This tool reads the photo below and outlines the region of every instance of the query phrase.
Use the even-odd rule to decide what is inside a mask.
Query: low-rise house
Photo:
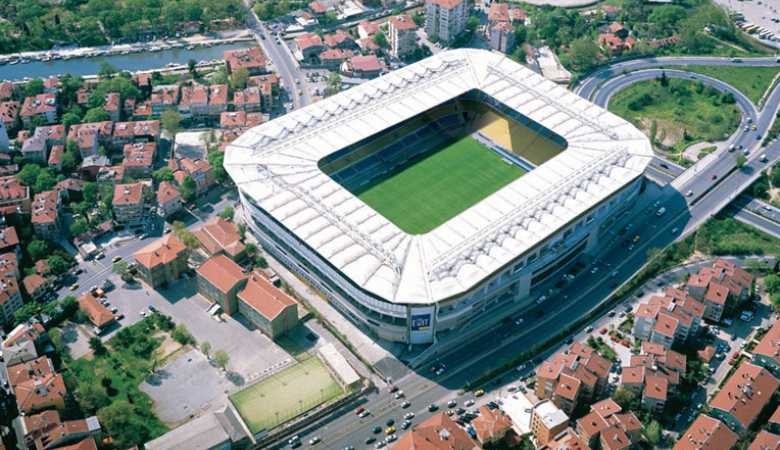
[[[777,392],[780,385],[780,381],[767,370],[761,367],[745,361],[737,369],[728,379],[720,390],[710,401],[710,415],[721,420],[737,433],[749,428],[764,409],[770,404],[773,394]]]
[[[233,104],[236,110],[247,112],[258,112],[262,110],[262,101],[260,88],[256,86],[250,86],[242,90],[235,90],[233,97]]]
[[[347,32],[340,28],[333,33],[328,34],[323,36],[323,41],[324,45],[330,48],[351,49],[355,48],[355,43],[352,37]]]
[[[344,50],[339,48],[328,48],[319,54],[319,59],[321,66],[329,70],[338,70],[342,64],[350,57],[352,56],[352,52],[348,50]]]
[[[17,259],[21,259],[22,254],[21,251],[20,242],[15,228],[11,226],[10,227],[0,228],[0,253],[12,252],[16,255]]]
[[[279,337],[298,325],[297,301],[273,285],[261,272],[255,271],[249,275],[246,285],[237,295],[239,312],[265,334],[272,339]]]
[[[212,257],[205,261],[197,270],[197,280],[198,292],[207,299],[220,305],[227,315],[232,315],[238,311],[237,300],[238,292],[246,286],[247,276],[243,271],[241,267],[228,257],[220,254]]]
[[[246,125],[246,113],[243,111],[233,111],[229,112],[223,112],[220,116],[220,128],[224,130],[227,129],[232,129],[239,128],[243,129]]]
[[[105,306],[104,306],[96,296],[90,292],[85,292],[79,297],[78,301],[80,310],[84,313],[93,325],[98,333],[103,331],[115,322],[115,318],[112,312]]]
[[[34,299],[40,299],[51,289],[51,281],[38,274],[34,273],[24,277],[22,283],[28,296]]]
[[[48,93],[52,93],[56,94],[59,90],[60,86],[60,79],[56,76],[51,76],[44,79],[43,82],[44,92]]]
[[[93,180],[104,181],[106,180],[100,176],[104,171],[111,167],[111,161],[107,156],[101,155],[92,155],[84,158],[79,169],[79,173],[82,179],[88,179]]]
[[[146,187],[145,183],[137,182],[128,184],[116,184],[114,187],[114,194],[112,203],[114,213],[115,221],[122,224],[135,225],[139,224],[143,221],[146,196],[145,191]]]
[[[31,207],[30,190],[27,186],[23,185],[15,176],[4,176],[0,178],[0,213],[6,214],[13,213],[28,213]],[[3,249],[1,241],[0,243],[0,250]]]
[[[44,124],[54,124],[57,120],[57,101],[56,94],[52,93],[44,93],[34,96],[26,97],[21,107],[20,116],[25,127],[32,125],[34,118]]]
[[[223,55],[227,68],[229,74],[239,69],[246,69],[249,74],[253,75],[265,72],[267,67],[267,58],[260,47],[254,47],[247,49],[240,49],[225,51]]]
[[[700,414],[694,421],[683,435],[678,439],[672,450],[725,450],[732,449],[738,441],[738,435],[721,421],[703,414]]]
[[[157,116],[161,115],[164,110],[169,109],[176,109],[179,99],[179,85],[159,85],[152,88],[152,93],[150,98],[150,102],[152,111],[152,115]]]
[[[388,21],[388,25],[390,46],[390,52],[393,57],[398,58],[402,58],[412,53],[417,48],[416,39],[417,26],[409,15],[399,15],[391,17]]]
[[[343,63],[340,70],[346,75],[359,78],[374,78],[380,75],[386,69],[384,62],[375,55],[372,54],[368,55],[359,55],[353,56]]]
[[[360,38],[372,38],[376,33],[380,31],[380,26],[378,23],[367,21],[363,21],[358,24],[357,30]]]
[[[537,380],[535,391],[538,398],[543,399],[550,399],[561,409],[569,415],[581,401],[587,401],[593,398],[604,390],[607,384],[611,362],[597,354],[593,349],[576,342],[568,350],[558,353],[538,367],[536,372]]]
[[[87,438],[100,438],[102,431],[97,417],[93,416],[83,419],[63,421],[58,411],[54,410],[47,410],[40,413],[27,416],[18,416],[13,422],[13,426],[17,440],[17,447],[21,450],[42,450],[59,449],[63,446],[79,442]]]
[[[187,270],[188,249],[181,241],[172,234],[168,234],[157,241],[152,243],[135,253],[134,256],[137,266],[139,277],[149,285],[155,288],[171,283],[179,278],[182,272]]]
[[[106,94],[104,101],[103,109],[108,113],[111,121],[115,122],[120,120],[120,114],[122,110],[120,95],[118,92],[111,92]]]
[[[157,196],[157,208],[158,214],[164,218],[168,218],[182,209],[182,200],[181,195],[177,188],[171,183],[167,181],[162,181],[158,187]]]
[[[498,409],[491,409],[486,406],[482,406],[479,410],[479,415],[472,420],[470,424],[473,428],[476,436],[476,440],[482,445],[496,443],[502,440],[512,429],[512,423],[510,418]]]
[[[62,203],[59,190],[43,191],[35,195],[31,208],[31,220],[35,234],[40,238],[54,241],[60,236],[61,230],[61,224],[59,211]]]
[[[553,403],[547,400],[535,404],[531,413],[531,420],[530,424],[532,433],[537,446],[545,445],[557,435],[565,430],[568,426],[569,418],[564,411],[560,409]]]
[[[770,371],[776,377],[780,378],[780,322],[775,321],[770,329],[764,335],[759,342],[754,348],[752,352],[752,362]]]
[[[155,142],[137,142],[139,143],[126,144],[123,149],[123,159],[122,164],[125,175],[133,177],[145,177],[152,174],[157,145]]]
[[[201,248],[205,251],[207,255],[212,256],[223,254],[235,261],[240,261],[245,255],[245,246],[241,241],[241,236],[236,225],[231,222],[219,217],[214,217],[194,233],[200,244]]]
[[[361,38],[356,41],[358,48],[365,53],[371,53],[375,52],[380,49],[380,46],[375,42],[373,37],[368,37],[364,38]]]
[[[319,64],[319,56],[325,48],[322,40],[316,33],[305,33],[295,38],[296,54],[298,59],[305,63],[312,64]]]

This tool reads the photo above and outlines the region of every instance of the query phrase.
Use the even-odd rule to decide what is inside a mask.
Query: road
[[[438,361],[448,368],[443,375],[437,376],[429,371],[430,363],[394,381],[412,403],[408,410],[416,413],[415,423],[430,415],[426,405],[433,404],[441,405],[456,397],[461,404],[467,397],[458,397],[458,391],[468,382],[515,356],[519,349],[527,349],[550,338],[609,297],[619,284],[627,280],[643,266],[649,249],[665,247],[683,235],[692,231],[713,215],[725,207],[754,181],[767,164],[761,161],[764,153],[771,164],[780,159],[780,145],[777,141],[760,151],[758,135],[762,135],[770,126],[780,103],[780,88],[776,88],[767,99],[765,108],[760,112],[738,92],[733,92],[741,109],[758,126],[756,131],[738,132],[730,140],[736,145],[743,145],[747,150],[747,163],[739,170],[732,154],[725,152],[706,167],[696,168],[693,176],[681,177],[678,185],[650,186],[648,190],[611,232],[615,237],[612,244],[595,256],[596,264],[588,267],[572,282],[550,297],[542,312],[529,308],[518,316],[524,319],[523,325],[517,327],[512,320],[499,323],[478,339],[472,339]],[[368,394],[361,405],[373,413],[363,420],[352,414],[352,404],[313,424],[298,434],[305,441],[315,436],[322,438],[321,448],[341,449],[350,446],[363,449],[375,426],[384,426],[389,419],[399,422],[406,411],[400,407],[402,400],[395,400],[387,391]],[[679,168],[660,161],[650,169],[658,174],[668,177],[680,174]],[[626,236],[640,235],[640,242],[632,250],[616,230],[623,230],[627,221],[631,230]],[[673,61],[663,60],[667,64],[722,63],[721,59],[680,58]],[[517,372],[505,376],[486,388],[494,390],[490,395],[524,374]],[[619,74],[617,86],[631,79],[632,75],[624,76],[621,69],[613,69],[604,73]],[[650,70],[632,76],[653,78],[661,73]],[[667,209],[663,217],[655,217],[656,205],[662,205]],[[756,64],[775,65],[774,60],[754,60]],[[597,91],[597,84],[591,92],[602,96]],[[723,89],[731,91],[732,87],[725,85]],[[285,444],[279,443],[274,448],[281,448]]]
[[[253,33],[259,45],[273,64],[276,72],[282,81],[284,87],[290,95],[295,109],[308,105],[313,102],[306,86],[306,80],[289,48],[282,39],[278,39],[257,16],[252,9],[249,0],[244,0],[243,4],[247,11],[247,26]]]

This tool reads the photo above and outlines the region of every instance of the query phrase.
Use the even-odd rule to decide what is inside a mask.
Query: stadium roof
[[[463,293],[641,175],[653,155],[649,141],[636,127],[499,54],[473,48],[445,51],[251,129],[227,147],[224,165],[235,183],[261,207],[363,289],[389,301],[402,304],[429,304]],[[478,89],[561,136],[569,143],[566,150],[426,234],[410,236],[317,168],[319,159],[474,89]]]

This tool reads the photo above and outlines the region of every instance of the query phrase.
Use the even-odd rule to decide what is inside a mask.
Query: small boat
[[[192,50],[194,49],[194,45],[190,45],[185,48],[188,50]]]

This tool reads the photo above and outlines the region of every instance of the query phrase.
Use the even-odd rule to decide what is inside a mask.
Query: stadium
[[[448,50],[249,130],[227,147],[224,166],[238,187],[245,220],[266,251],[321,291],[342,313],[381,339],[412,344],[434,343],[436,336],[467,325],[483,316],[496,317],[539,299],[541,284],[558,276],[609,236],[607,228],[644,188],[642,173],[653,155],[648,139],[632,125],[499,54],[477,49]]]

